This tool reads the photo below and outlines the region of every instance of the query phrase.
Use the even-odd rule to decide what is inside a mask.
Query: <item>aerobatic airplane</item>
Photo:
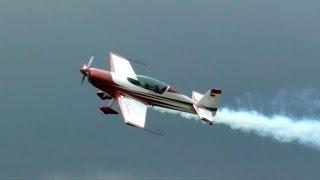
[[[88,77],[88,81],[95,87],[98,89],[97,95],[103,100],[110,99],[108,106],[103,106],[99,109],[105,114],[118,114],[118,112],[111,107],[115,99],[119,106],[125,122],[128,125],[144,129],[146,120],[146,114],[148,106],[156,106],[199,115],[200,120],[212,126],[214,116],[216,113],[221,90],[213,89],[203,94],[193,91],[192,94],[192,99],[182,94],[173,87],[153,78],[141,75],[136,75],[130,63],[132,61],[110,52],[110,64],[111,70],[108,71],[91,67],[93,59],[93,55],[88,63],[83,65],[82,69],[80,70],[83,75],[81,85],[86,77]]]

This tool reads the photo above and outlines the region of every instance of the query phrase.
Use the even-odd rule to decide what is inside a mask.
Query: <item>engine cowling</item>
[[[102,100],[111,99],[112,98],[111,95],[110,95],[107,93],[102,91],[98,91],[97,94],[97,96],[101,98]]]

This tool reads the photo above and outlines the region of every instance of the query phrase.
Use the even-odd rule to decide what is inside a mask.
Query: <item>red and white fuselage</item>
[[[213,117],[216,113],[217,109],[218,99],[221,93],[221,90],[212,90],[203,95],[193,91],[193,98],[190,98],[178,92],[175,88],[155,79],[146,76],[136,75],[131,66],[129,60],[126,59],[116,54],[110,53],[110,62],[111,70],[108,71],[90,67],[86,65],[80,70],[84,76],[87,76],[90,83],[99,90],[98,96],[104,99],[114,98],[118,103],[122,114],[126,123],[137,127],[144,128],[147,108],[149,106],[156,106],[199,115],[200,119],[212,125]],[[118,113],[110,107],[105,107],[99,108],[108,115]]]

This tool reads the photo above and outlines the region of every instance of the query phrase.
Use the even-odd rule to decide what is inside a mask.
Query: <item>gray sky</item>
[[[221,87],[224,91],[221,104],[223,107],[240,108],[255,108],[269,115],[284,111],[289,115],[319,117],[313,100],[319,100],[317,93],[319,89],[320,45],[320,2],[309,0],[304,1],[292,0],[263,0],[169,1],[117,1],[85,1],[57,0],[53,1],[35,0],[24,1],[12,0],[0,0],[0,109],[0,179],[7,177],[48,177],[59,179],[109,177],[145,179],[161,177],[182,177],[217,179],[320,179],[319,169],[320,161],[319,151],[301,146],[295,143],[281,144],[270,139],[235,131],[220,125],[210,127],[194,121],[184,119],[178,116],[149,111],[147,117],[149,128],[162,131],[165,137],[154,136],[123,125],[121,116],[104,116],[97,108],[104,103],[95,95],[96,90],[87,83],[80,87],[81,76],[79,70],[83,63],[86,63],[91,55],[95,55],[94,67],[109,68],[107,58],[108,52],[112,51],[127,57],[142,61],[147,64],[147,69],[135,66],[136,72],[153,76],[170,84],[190,96],[192,90],[205,91],[214,87]],[[312,91],[306,100],[301,97],[299,92]],[[298,102],[294,101],[294,97],[300,97]],[[282,103],[289,104],[282,109]]]

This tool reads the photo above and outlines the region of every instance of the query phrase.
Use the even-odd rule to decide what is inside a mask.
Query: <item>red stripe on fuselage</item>
[[[192,103],[180,100],[170,98],[158,95],[155,95],[150,93],[146,93],[125,89],[122,87],[117,85],[113,80],[110,71],[106,71],[98,69],[92,68],[90,68],[90,72],[88,78],[91,84],[97,88],[109,94],[113,97],[115,97],[117,92],[120,92],[137,99],[146,104],[155,106],[159,106],[163,107],[177,110],[192,113],[196,113],[196,112],[193,107]]]
[[[194,108],[192,103],[180,101],[168,98],[161,96],[157,96],[150,94],[138,92],[126,89],[123,88],[116,85],[111,89],[113,89],[124,94],[125,95],[132,97],[148,105],[157,106],[176,110],[186,112],[195,114],[196,112]]]

